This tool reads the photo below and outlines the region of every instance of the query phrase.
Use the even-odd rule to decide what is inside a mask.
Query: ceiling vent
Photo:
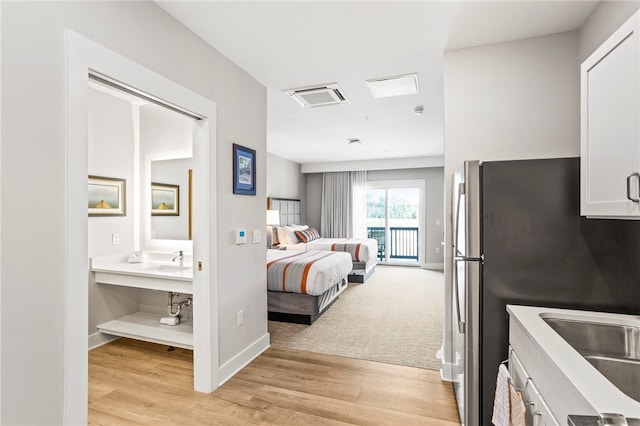
[[[335,83],[319,86],[284,91],[291,96],[301,105],[305,108],[309,108],[349,103],[339,86]]]

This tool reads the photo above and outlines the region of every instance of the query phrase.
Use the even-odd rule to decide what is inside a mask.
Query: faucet
[[[177,259],[179,259],[179,265],[182,266],[183,266],[183,257],[184,259],[183,251],[181,250],[177,252],[174,252],[174,254],[178,254],[172,260],[172,262],[176,260]]]

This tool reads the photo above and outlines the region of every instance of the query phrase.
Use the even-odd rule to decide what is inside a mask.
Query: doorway
[[[420,181],[389,181],[385,182],[368,182],[366,192],[367,214],[367,231],[368,237],[378,240],[378,262],[384,264],[390,264],[419,266],[424,238],[421,231],[424,212],[424,183]]]
[[[195,262],[202,262],[203,267],[193,272],[194,300],[202,301],[194,306],[194,382],[195,390],[211,393],[218,385],[217,282],[217,269],[216,258],[210,255],[209,242],[217,239],[216,226],[215,196],[206,190],[217,187],[215,173],[209,173],[209,164],[216,164],[216,104],[207,99],[68,29],[66,34],[67,60],[67,137],[66,204],[67,215],[65,229],[65,289],[64,312],[65,317],[63,415],[65,425],[86,423],[88,391],[88,292],[87,285],[88,237],[87,192],[88,158],[87,152],[89,75],[95,72],[128,86],[202,118],[193,124],[193,147],[194,169],[202,171],[194,175],[194,196],[202,200],[201,207],[193,211],[193,225],[198,234],[193,241],[193,254]]]

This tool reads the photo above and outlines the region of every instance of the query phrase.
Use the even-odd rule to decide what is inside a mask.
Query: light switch
[[[256,229],[257,230],[253,230],[253,243],[256,244],[260,243],[261,241],[261,231]]]

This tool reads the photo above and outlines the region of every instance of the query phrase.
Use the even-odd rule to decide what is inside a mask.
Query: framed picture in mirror
[[[151,216],[180,216],[179,195],[179,185],[168,184],[152,182],[151,185]]]

